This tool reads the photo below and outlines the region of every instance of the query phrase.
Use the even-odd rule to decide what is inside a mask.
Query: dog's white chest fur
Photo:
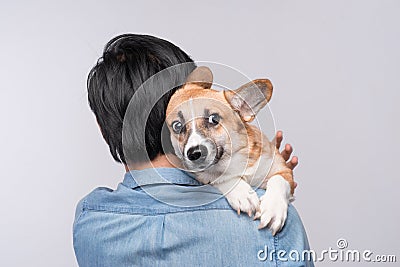
[[[259,228],[269,227],[274,235],[282,228],[285,222],[287,214],[287,209],[291,198],[290,191],[290,185],[281,175],[277,175],[267,178],[274,159],[270,152],[264,151],[255,163],[249,167],[246,155],[239,153],[233,155],[230,159],[228,166],[216,166],[224,168],[223,175],[218,175],[216,180],[212,179],[215,168],[211,168],[198,175],[198,180],[204,183],[210,183],[221,191],[225,196],[232,207],[239,212],[242,211],[250,215],[254,212],[255,219],[260,218],[260,224]],[[252,187],[266,189],[266,193],[259,199]],[[214,173],[220,174],[220,170]]]

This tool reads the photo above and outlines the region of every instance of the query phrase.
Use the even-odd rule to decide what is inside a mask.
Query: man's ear
[[[201,67],[198,67],[194,70],[192,72],[187,78],[186,82],[183,88],[189,88],[194,84],[201,87],[205,89],[207,89],[211,88],[213,81],[213,75],[211,71],[208,67],[204,66],[199,66]]]
[[[273,89],[272,83],[267,79],[258,79],[251,82],[245,84],[233,91],[228,90],[223,92],[228,103],[232,106],[234,110],[238,111],[243,121],[247,122],[251,122],[259,111],[268,103],[271,98]]]

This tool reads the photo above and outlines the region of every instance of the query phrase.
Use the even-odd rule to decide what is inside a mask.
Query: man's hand
[[[293,170],[298,164],[298,157],[296,156],[291,157],[293,150],[292,146],[289,144],[285,144],[284,148],[280,153],[286,162],[287,167],[288,167]],[[282,142],[283,140],[283,132],[281,131],[277,131],[277,132],[274,139],[275,139],[277,149],[279,150]],[[295,182],[294,184],[294,188],[296,188],[297,187],[297,183]]]

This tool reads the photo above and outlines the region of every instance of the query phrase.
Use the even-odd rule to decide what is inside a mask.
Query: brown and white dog
[[[269,227],[274,235],[282,228],[286,220],[288,205],[293,196],[294,186],[292,170],[287,167],[285,161],[279,153],[276,148],[258,128],[250,124],[260,109],[264,107],[271,98],[273,88],[271,82],[266,79],[258,79],[241,86],[236,90],[219,91],[211,89],[213,78],[211,70],[206,67],[198,67],[189,76],[184,86],[175,92],[169,103],[166,114],[166,122],[171,134],[171,140],[176,154],[186,170],[192,172],[201,183],[213,185],[224,194],[233,209],[245,212],[250,216],[255,212],[255,219],[260,218],[261,222],[259,228]],[[252,186],[266,189],[266,193],[259,199]]]

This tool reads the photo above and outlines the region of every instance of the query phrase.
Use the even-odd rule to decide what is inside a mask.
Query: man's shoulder
[[[145,190],[139,187],[135,189],[130,188],[121,183],[115,190],[104,187],[98,187],[80,200],[77,205],[75,214],[74,227],[83,215],[89,213],[92,215],[86,217],[85,224],[89,224],[100,217],[112,219],[122,218],[131,215],[143,216],[150,218],[153,216],[171,216],[175,214],[177,218],[184,212],[182,222],[186,220],[185,216],[192,212],[191,217],[204,221],[217,219],[220,220],[227,219],[227,221],[234,221],[238,218],[247,220],[251,218],[244,214],[239,216],[231,207],[223,195],[215,201],[201,205],[193,206],[175,206],[170,203],[161,201],[150,194]],[[288,222],[297,225],[302,225],[299,215],[293,206],[289,204],[288,215]],[[177,197],[184,198],[191,198],[191,194],[187,194]],[[265,191],[260,189],[256,191],[258,195],[262,195]]]
[[[80,200],[77,205],[76,212],[76,218],[83,212],[104,212],[124,214],[132,214],[153,215],[180,212],[187,212],[199,210],[208,210],[212,209],[217,210],[231,210],[229,204],[223,196],[222,194],[212,202],[205,202],[200,205],[185,205],[186,201],[182,198],[193,199],[193,195],[189,193],[179,196],[179,192],[174,192],[175,188],[173,190],[169,190],[167,185],[151,186],[153,190],[145,189],[139,187],[134,189],[128,187],[121,183],[115,190],[104,187],[98,187]],[[176,198],[181,198],[181,202],[168,201],[168,199],[174,198],[174,193]],[[162,195],[152,194],[153,191],[164,192]],[[186,189],[193,188],[189,186],[178,186],[182,189]],[[162,197],[166,197],[165,192],[168,192],[167,199],[161,199]]]
[[[267,246],[274,249],[286,249],[293,248],[292,240],[296,240],[296,247],[307,247],[304,230],[300,219],[294,208],[290,205],[288,212],[288,217],[284,229],[274,237],[268,229],[257,230],[258,222],[244,214],[238,215],[230,206],[225,197],[210,186],[198,185],[190,182],[189,178],[182,175],[177,171],[169,170],[163,172],[165,177],[169,173],[170,183],[155,183],[138,186],[129,174],[126,178],[115,190],[103,187],[96,188],[78,203],[73,230],[74,249],[80,266],[93,266],[93,262],[102,262],[104,266],[131,266],[133,262],[140,266],[153,265],[161,265],[170,266],[173,261],[180,260],[179,265],[189,265],[193,263],[193,258],[203,259],[207,258],[207,262],[212,262],[219,258],[222,266],[230,266],[240,263],[254,265],[261,262],[257,259],[257,252]],[[266,192],[258,188],[257,194],[261,195]],[[142,178],[151,178],[146,171]],[[110,253],[118,257],[109,257]],[[124,259],[129,259],[129,265]],[[245,259],[241,255],[248,255]]]
[[[237,215],[236,211],[232,210],[224,197],[213,203],[196,207],[175,207],[158,201],[154,199],[141,189],[120,188],[121,184],[115,191],[108,188],[97,188],[81,200],[77,206],[77,214],[74,226],[74,247],[80,266],[90,266],[94,262],[104,262],[106,266],[128,266],[124,260],[129,258],[130,264],[134,262],[138,265],[148,265],[155,262],[162,263],[179,261],[183,264],[190,264],[193,258],[202,259],[209,253],[210,258],[205,262],[212,262],[218,259],[223,266],[233,265],[237,263],[266,264],[257,258],[258,252],[266,247],[277,250],[283,249],[288,251],[293,248],[303,249],[308,247],[302,223],[294,207],[290,205],[285,227],[277,236],[273,237],[268,229],[257,230],[259,221],[254,221],[245,214]],[[110,250],[119,257],[108,257]],[[124,193],[125,189],[129,194],[128,198]]]

